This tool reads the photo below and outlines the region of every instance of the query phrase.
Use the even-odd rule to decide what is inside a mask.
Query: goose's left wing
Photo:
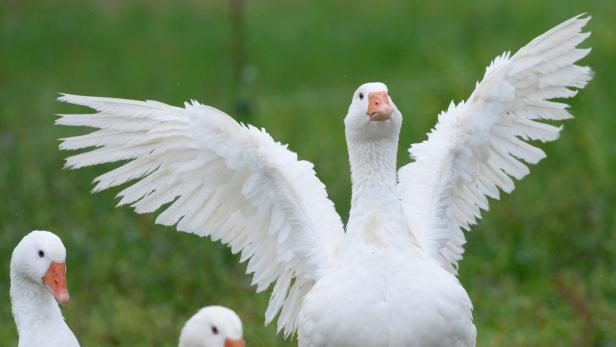
[[[221,111],[195,102],[186,104],[184,108],[170,106],[159,102],[65,95],[60,100],[97,109],[99,113],[83,115],[61,115],[56,124],[99,128],[89,134],[63,139],[61,149],[91,149],[67,158],[67,167],[74,168],[121,161],[122,165],[96,178],[95,192],[131,182],[120,194],[120,205],[129,204],[140,214],[164,209],[155,222],[165,225],[175,225],[178,230],[212,238],[230,246],[233,253],[241,252],[241,261],[249,260],[247,272],[254,273],[253,282],[260,292],[275,282],[266,314],[267,323],[279,312],[278,327],[290,335],[296,330],[298,313],[306,293],[331,265],[344,234],[341,221],[326,193],[324,185],[317,178],[311,163],[297,160],[297,155],[275,141],[263,130],[240,124]]]
[[[496,58],[487,69],[483,79],[476,87],[469,99],[456,105],[452,103],[447,111],[439,115],[437,124],[424,142],[412,145],[409,151],[413,161],[399,170],[399,183],[404,209],[412,231],[418,237],[423,248],[444,267],[453,273],[457,273],[457,263],[462,257],[465,238],[462,229],[468,230],[480,216],[480,209],[488,210],[488,197],[499,199],[499,190],[509,193],[515,188],[512,178],[521,179],[530,171],[519,159],[533,165],[545,157],[544,151],[526,142],[533,139],[543,142],[556,140],[562,127],[546,124],[542,120],[559,121],[571,118],[567,104],[549,100],[556,98],[570,98],[577,94],[573,88],[583,88],[591,78],[591,68],[575,65],[577,61],[591,51],[576,47],[590,35],[581,31],[590,18],[580,15],[564,22],[533,40],[511,57],[508,52]]]

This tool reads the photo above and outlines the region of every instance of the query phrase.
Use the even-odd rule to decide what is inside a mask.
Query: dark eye
[[[387,95],[390,96],[389,90],[388,92],[387,90]]]
[[[359,93],[359,97],[361,101],[362,100],[364,99],[364,94],[363,93]]]
[[[38,252],[39,257],[43,258],[45,255],[44,251],[40,250]]]
[[[219,332],[217,327],[216,326],[212,326],[211,329],[212,333],[215,335],[217,335]]]

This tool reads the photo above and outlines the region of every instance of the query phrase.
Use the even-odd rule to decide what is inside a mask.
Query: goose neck
[[[10,293],[12,305],[12,309],[18,331],[22,335],[29,331],[38,331],[43,326],[52,325],[58,322],[63,322],[63,318],[61,312],[57,303],[51,294],[43,285],[36,283],[32,280],[11,272],[11,280]]]
[[[398,196],[396,185],[396,169],[397,139],[384,138],[367,141],[348,141],[349,145],[349,156],[351,168],[352,192],[352,209],[361,206],[368,208],[376,208],[381,205],[391,203],[397,200]]]

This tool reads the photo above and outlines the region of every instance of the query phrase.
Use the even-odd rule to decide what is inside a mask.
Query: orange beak
[[[56,299],[58,303],[62,304],[66,304],[70,301],[70,296],[67,288],[66,277],[66,267],[64,263],[52,262],[49,267],[46,273],[43,277],[43,281],[46,286]]]
[[[224,347],[244,347],[244,342],[243,338],[242,338],[235,340],[233,340],[228,338],[226,339],[225,340]]]
[[[389,102],[389,98],[387,92],[370,92],[368,95],[368,109],[367,114],[371,121],[384,121],[390,119],[392,114],[393,110]]]

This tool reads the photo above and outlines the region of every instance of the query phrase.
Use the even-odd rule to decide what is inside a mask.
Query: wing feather
[[[544,151],[525,141],[536,140],[543,142],[556,140],[562,127],[545,123],[541,121],[562,121],[572,117],[565,102],[549,100],[556,98],[563,99],[575,96],[578,92],[574,88],[582,89],[593,76],[590,68],[574,64],[590,52],[590,48],[576,48],[591,34],[580,32],[590,19],[581,15],[568,20],[536,38],[512,56],[508,53],[499,56],[489,65],[483,78],[466,102],[450,105],[448,110],[438,115],[438,123],[424,142],[412,145],[409,151],[413,161],[399,170],[399,184],[405,212],[411,228],[427,251],[444,267],[453,273],[457,272],[458,262],[462,257],[465,240],[462,229],[467,230],[481,218],[481,211],[489,208],[487,197],[498,199],[501,191],[509,193],[515,188],[513,178],[520,180],[530,172],[527,164],[535,164],[547,156]]]
[[[253,274],[252,283],[261,292],[274,285],[266,315],[268,324],[279,312],[278,327],[288,335],[296,331],[298,314],[305,294],[331,265],[343,238],[342,223],[310,163],[298,160],[296,155],[274,140],[263,130],[240,124],[220,111],[193,101],[180,108],[153,101],[142,101],[70,95],[62,95],[59,100],[96,109],[99,113],[82,115],[60,115],[56,124],[97,128],[92,133],[62,139],[60,148],[66,150],[88,150],[67,158],[66,166],[72,169],[120,161],[128,161],[96,178],[94,192],[128,184],[119,194],[119,205],[131,205],[137,213],[150,213],[163,208],[155,223],[175,227],[179,230],[219,240],[230,247],[233,253],[241,252],[241,261],[248,261],[247,273]]]

